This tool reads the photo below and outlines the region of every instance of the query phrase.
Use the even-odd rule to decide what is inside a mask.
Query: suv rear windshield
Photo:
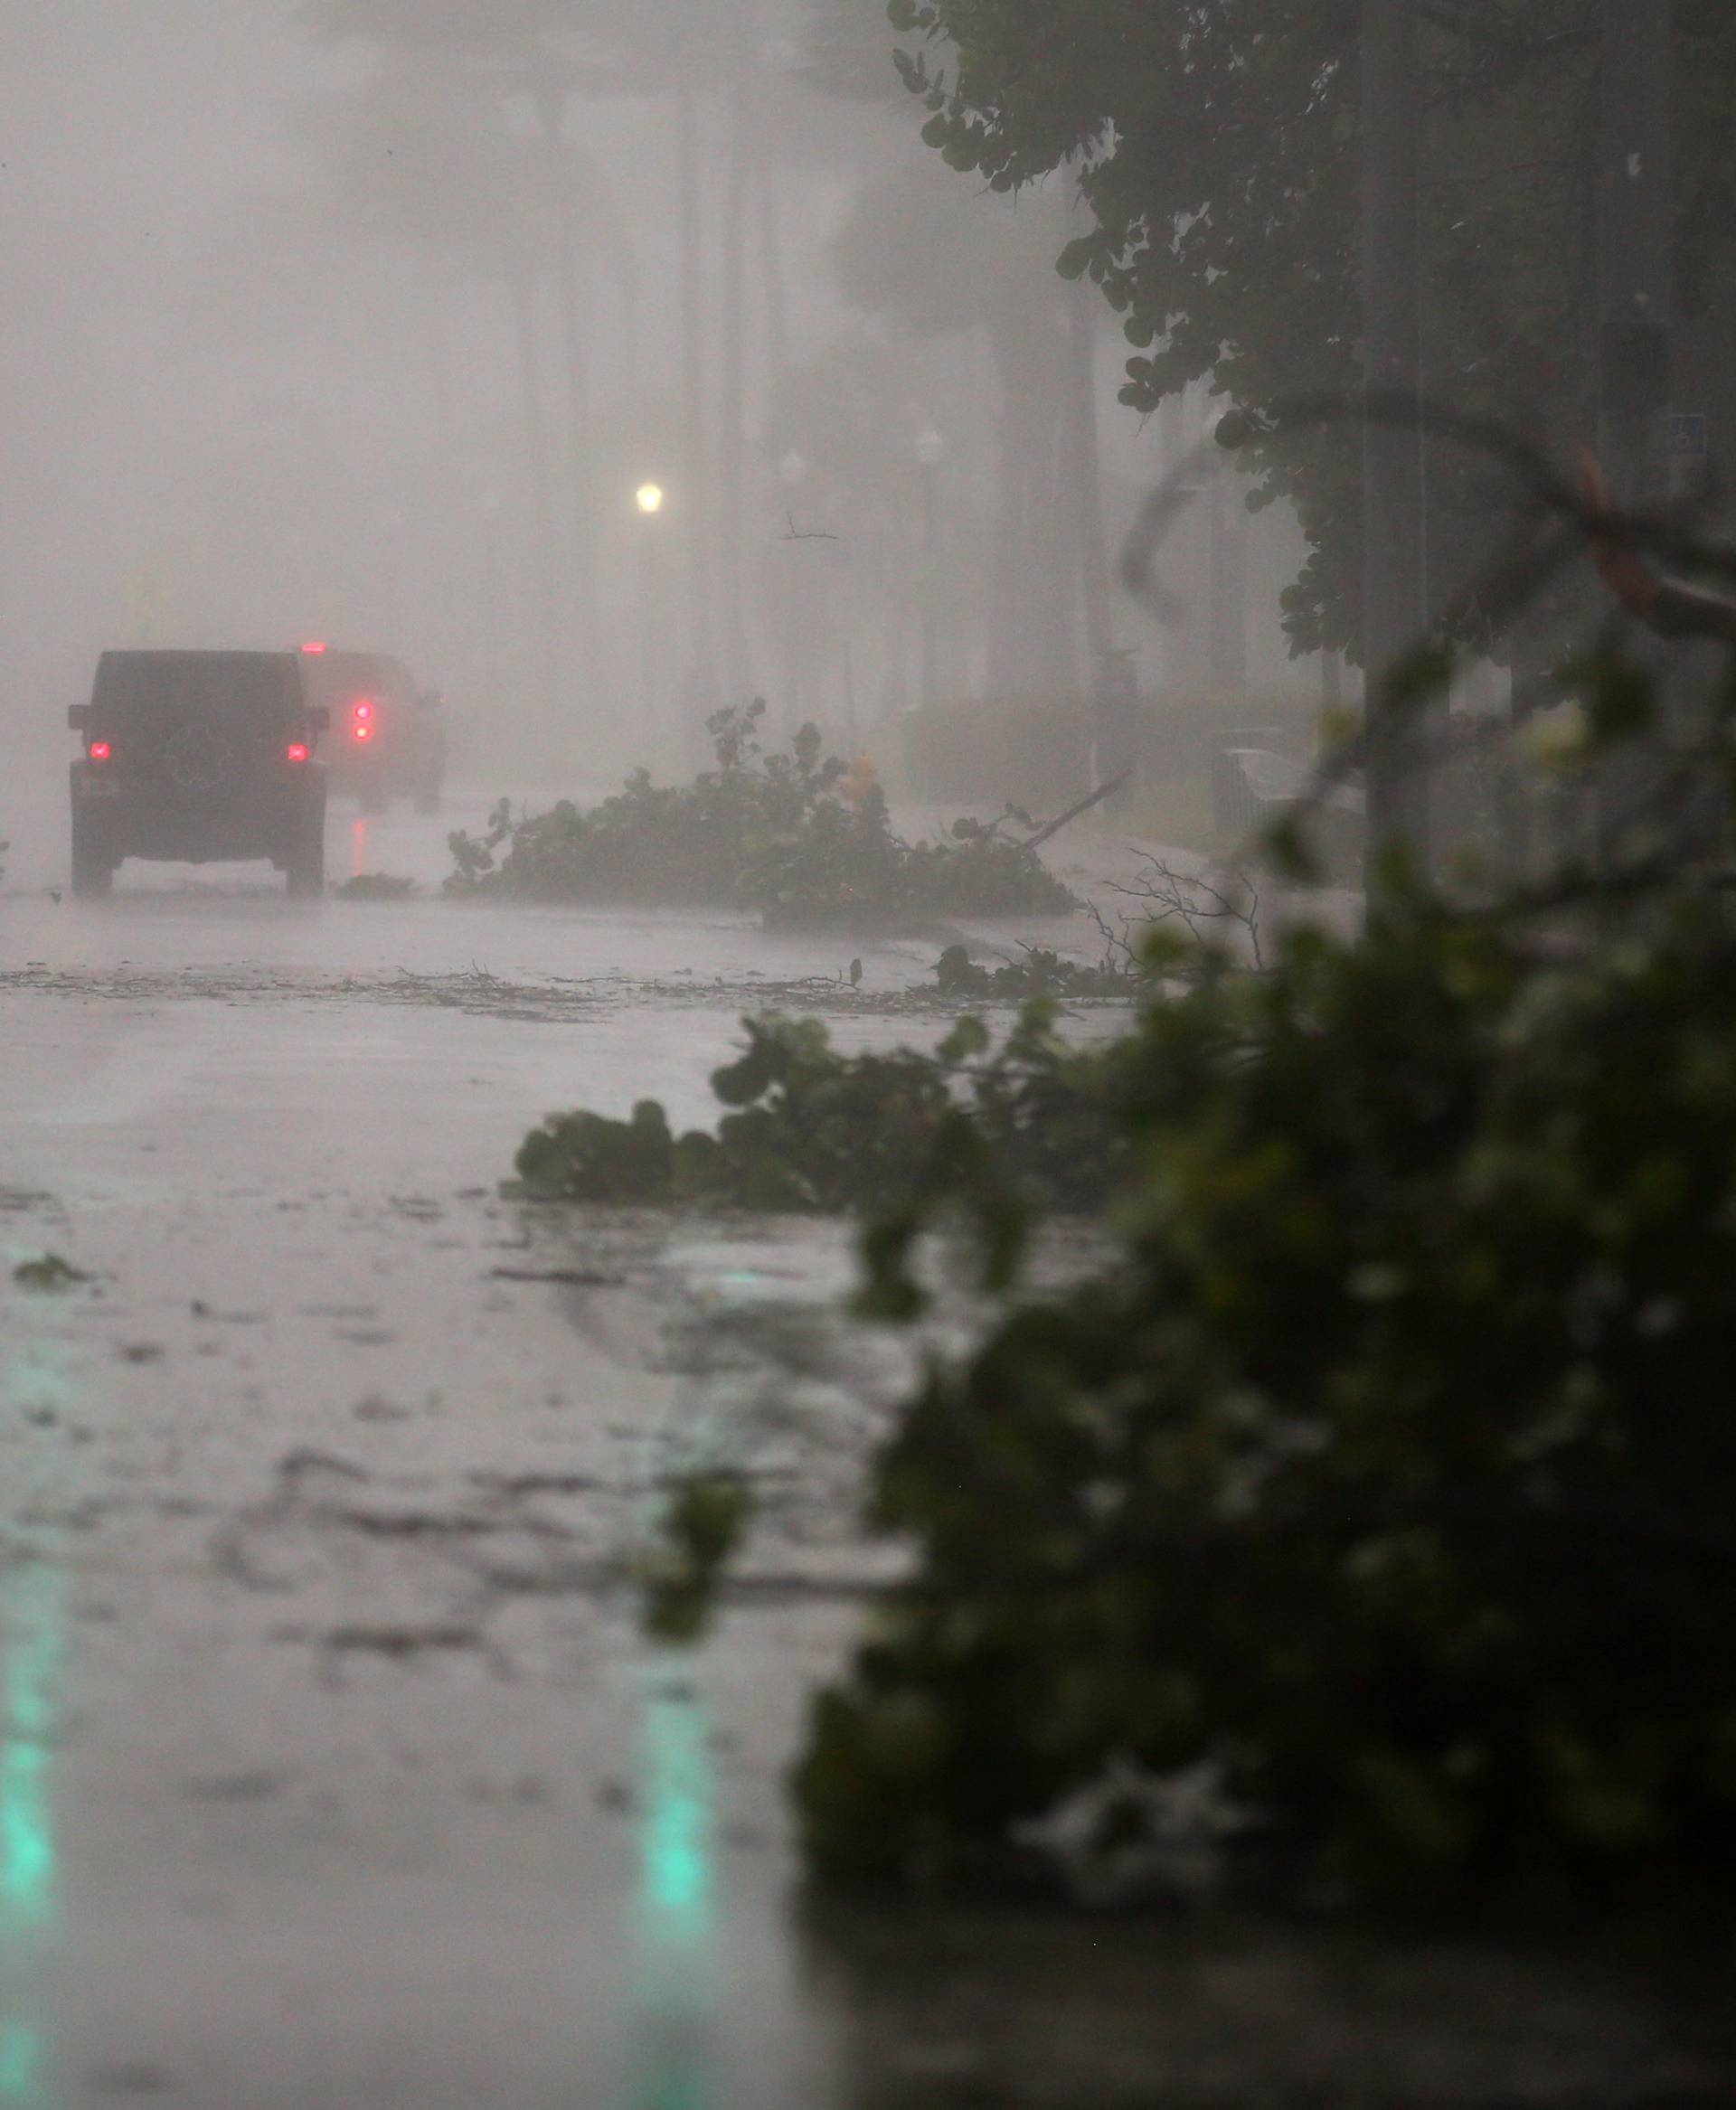
[[[165,730],[190,721],[220,721],[262,738],[279,738],[299,729],[305,713],[299,664],[294,655],[165,651],[107,653],[100,659],[93,696],[92,721],[100,729]]]

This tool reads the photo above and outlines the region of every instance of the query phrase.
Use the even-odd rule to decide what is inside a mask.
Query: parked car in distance
[[[291,897],[317,897],[325,887],[326,772],[314,754],[326,715],[305,696],[298,658],[294,654],[221,651],[125,650],[102,655],[90,702],[71,708],[68,723],[82,737],[82,754],[71,765],[71,890],[82,898],[108,892],[118,866],[127,858],[199,862],[269,859],[284,875]]]
[[[409,796],[420,813],[438,811],[446,768],[447,740],[443,700],[437,693],[420,690],[401,663],[387,655],[333,649],[318,640],[304,644],[299,654],[307,696],[330,712],[332,735],[326,758],[333,789],[355,800],[364,812],[383,812],[394,796]]]

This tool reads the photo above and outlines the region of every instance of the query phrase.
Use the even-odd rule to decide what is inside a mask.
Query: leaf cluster
[[[1350,0],[1098,0],[1089,8],[1034,0],[892,0],[905,84],[922,102],[924,139],[949,166],[1007,193],[1066,171],[1093,222],[1059,257],[1063,275],[1093,279],[1123,318],[1131,350],[1123,399],[1145,412],[1193,381],[1254,408],[1313,390],[1353,397],[1363,385],[1359,243],[1361,10]],[[1596,420],[1597,10],[1583,0],[1468,0],[1420,11],[1425,393],[1544,433],[1565,448]],[[1361,495],[1358,450],[1340,435],[1295,429],[1260,432],[1240,454],[1260,505],[1283,495],[1295,502],[1312,548],[1283,601],[1296,646],[1360,649]],[[1676,256],[1688,307],[1705,311],[1708,289],[1726,277],[1736,229],[1724,124],[1736,47],[1684,6],[1676,13]],[[1439,448],[1429,465],[1431,565],[1443,583],[1467,577],[1482,545],[1492,488],[1486,465]],[[1500,648],[1513,621],[1471,607],[1461,617],[1465,637]]]
[[[679,1484],[664,1516],[658,1545],[646,1567],[644,1626],[652,1638],[674,1645],[694,1640],[705,1626],[718,1576],[741,1540],[751,1512],[751,1496],[741,1481],[722,1473],[689,1475]]]
[[[448,840],[456,864],[448,892],[574,903],[724,904],[760,912],[772,924],[910,923],[950,914],[1065,914],[1073,897],[1034,855],[1005,834],[1005,824],[958,820],[942,842],[909,843],[892,831],[884,795],[877,785],[858,786],[840,758],[822,757],[820,735],[810,724],[799,729],[788,751],[767,751],[759,736],[765,703],[721,710],[708,721],[717,765],[684,786],[659,786],[642,769],[618,793],[589,810],[564,800],[544,814],[514,817],[507,801],[496,806],[484,835],[456,833]]]
[[[933,1365],[875,1470],[873,1518],[913,1546],[917,1574],[816,1708],[797,1788],[811,1860],[829,1876],[897,1880],[965,1867],[1119,1766],[1165,1777],[1203,1765],[1256,1821],[1239,1848],[1243,1866],[1304,1898],[1646,1899],[1694,1875],[1714,1891],[1736,1875],[1736,1533],[1727,1497],[1736,1455],[1728,1372],[1736,1342],[1736,934],[1720,900],[1679,901],[1647,932],[1581,954],[1415,895],[1350,941],[1294,931],[1262,975],[1211,975],[1146,1012],[1117,1073],[1125,1118],[1116,1264],[1060,1295],[1015,1295],[974,1355]],[[882,1286],[901,1280],[897,1235],[874,1255]]]
[[[963,944],[953,944],[943,950],[933,969],[940,995],[967,999],[986,998],[1027,1002],[1033,999],[1127,999],[1139,993],[1145,983],[1134,966],[1109,959],[1094,964],[1070,960],[1043,947],[1025,947],[1023,957],[991,966],[972,961]]]
[[[823,1022],[769,1016],[745,1019],[746,1049],[712,1079],[725,1113],[715,1134],[696,1130],[675,1135],[660,1104],[643,1101],[625,1122],[584,1110],[551,1116],[524,1141],[516,1167],[528,1192],[545,1199],[618,1206],[737,1208],[783,1211],[878,1210],[911,1221],[942,1191],[966,1199],[977,1223],[993,1223],[999,1244],[1015,1239],[1027,1206],[1077,1211],[1099,1206],[1118,1154],[1109,1107],[1111,1085],[1101,1058],[1070,1050],[1053,1036],[1047,1010],[1033,1004],[996,1046],[979,1020],[962,1019],[933,1055],[908,1049],[848,1055],[832,1047]]]
[[[58,1254],[52,1252],[15,1265],[12,1279],[21,1287],[33,1291],[57,1293],[90,1281],[91,1277]]]

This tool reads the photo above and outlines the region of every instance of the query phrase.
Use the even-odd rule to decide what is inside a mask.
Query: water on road
[[[1720,2065],[1704,2030],[1667,2021],[1663,1992],[1538,1959],[1328,1948],[1302,1936],[876,1913],[802,1903],[780,1787],[809,1691],[835,1665],[889,1558],[854,1529],[860,1468],[912,1352],[835,1317],[852,1261],[842,1228],[533,1210],[499,1196],[519,1139],[550,1108],[663,1097],[684,1122],[708,1116],[705,1079],[757,1001],[835,1010],[842,1037],[890,1040],[939,1030],[910,1000],[937,947],[766,937],[738,918],[505,911],[440,901],[439,824],[333,816],[333,865],[422,880],[410,902],[286,905],[262,874],[126,870],[112,902],[74,905],[27,853],[0,914],[0,2110],[62,2110],[132,2097],[201,2110],[939,2110],[939,2105],[1712,2100]],[[712,1644],[688,1655],[654,1651],[637,1634],[633,1573],[671,1474],[711,1461],[750,1474],[763,1499],[741,1585]],[[47,1291],[13,1280],[14,1266],[56,1254],[80,1277]],[[844,952],[863,956],[863,991],[843,986]]]

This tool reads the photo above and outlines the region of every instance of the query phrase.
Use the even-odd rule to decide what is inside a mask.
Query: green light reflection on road
[[[42,1564],[31,1564],[12,1576],[0,1596],[0,1616],[6,1640],[5,1707],[0,1745],[0,1923],[7,1933],[45,1921],[52,1915],[56,1858],[49,1800],[51,1683],[61,1653],[58,1578]]]
[[[58,1569],[32,1561],[0,1578],[0,1653],[5,1672],[0,1691],[0,2103],[46,2110],[42,2075],[46,2055],[41,2032],[5,2009],[21,1999],[20,1967],[28,1958],[31,1941],[53,1918],[57,1860],[51,1794],[54,1687],[63,1647],[62,1585]]]
[[[643,2057],[633,2099],[636,2110],[708,2110],[714,2099],[704,2033],[711,2002],[708,1973],[713,1929],[714,1865],[712,1766],[705,1714],[698,1700],[681,1689],[652,1691],[645,1714],[637,1908],[642,1972],[639,2004],[644,2033]]]
[[[0,2027],[0,2102],[30,2105],[39,2102],[38,2084],[43,2048],[39,2034],[16,2023]]]
[[[661,1694],[653,1697],[646,1717],[647,1778],[642,1852],[643,1898],[647,1934],[654,1946],[667,1950],[702,1948],[709,1930],[712,1886],[711,1843],[711,1765],[703,1719],[696,1704],[686,1697]]]

